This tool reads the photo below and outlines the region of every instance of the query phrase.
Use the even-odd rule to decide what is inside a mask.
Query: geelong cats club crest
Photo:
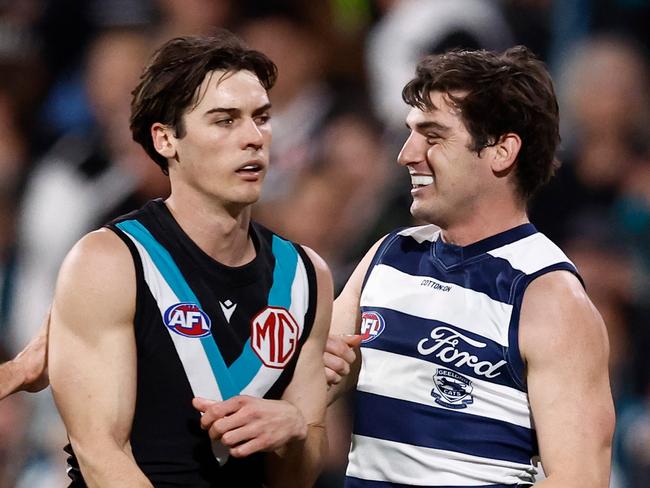
[[[448,369],[442,368],[438,368],[433,376],[434,386],[430,394],[435,398],[435,402],[443,406],[454,409],[462,409],[473,403],[473,399],[471,394],[473,389],[472,382],[466,377]]]

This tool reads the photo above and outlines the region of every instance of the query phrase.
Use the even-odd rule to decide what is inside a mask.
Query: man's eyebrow
[[[237,116],[241,114],[241,110],[237,108],[217,107],[208,110],[204,113],[204,117],[205,116],[211,115],[216,113],[219,114],[226,114],[232,116]]]
[[[253,111],[253,115],[255,116],[265,112],[271,109],[272,105],[270,102],[258,108]]]
[[[415,124],[415,128],[419,131],[424,131],[432,129],[442,133],[446,133],[449,132],[450,128],[437,122],[433,121],[423,121]],[[408,128],[408,123],[407,126]]]
[[[236,117],[241,115],[242,111],[238,108],[220,107],[216,107],[206,111],[203,116],[208,116],[214,114],[226,114],[232,117]],[[267,111],[271,108],[271,103],[268,103],[254,110],[252,114],[254,116],[256,116]]]

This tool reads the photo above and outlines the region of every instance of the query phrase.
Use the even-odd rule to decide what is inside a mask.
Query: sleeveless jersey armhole
[[[513,378],[523,391],[527,392],[527,388],[525,376],[525,364],[523,360],[519,346],[519,328],[521,309],[525,292],[528,286],[536,279],[550,272],[563,270],[568,271],[575,275],[584,288],[584,282],[577,270],[571,263],[565,262],[560,262],[544,268],[529,275],[522,274],[520,279],[516,280],[513,286],[511,294],[514,299],[512,312],[508,332],[508,342],[509,346],[507,352],[508,365]]]
[[[138,251],[133,242],[127,235],[113,224],[107,224],[104,227],[114,232],[124,243],[129,250],[133,260],[136,278],[136,304],[134,318],[134,335],[138,336],[139,332],[135,326],[136,324],[141,322],[143,312],[142,305],[144,302],[144,298],[143,294],[148,290],[144,277],[143,265]]]
[[[364,289],[368,279],[372,270],[381,259],[384,254],[395,240],[396,240],[400,232],[406,228],[404,226],[403,228],[399,228],[386,235],[386,236],[379,246],[374,255],[365,273],[361,289],[362,290]]]

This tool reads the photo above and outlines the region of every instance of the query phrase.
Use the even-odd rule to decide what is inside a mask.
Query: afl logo
[[[276,368],[283,368],[289,361],[295,352],[300,334],[300,329],[297,323],[289,311],[281,307],[267,307],[253,318],[251,325],[251,341],[252,349],[267,367]]]
[[[362,314],[361,327],[362,343],[367,343],[377,338],[383,331],[385,327],[385,322],[383,317],[378,312],[365,312]]]
[[[170,307],[165,311],[163,319],[166,326],[174,332],[185,337],[196,338],[204,337],[210,335],[211,331],[211,321],[207,314],[194,303],[178,303]]]

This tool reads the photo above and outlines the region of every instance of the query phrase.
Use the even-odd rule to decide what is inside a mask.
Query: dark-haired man
[[[192,486],[310,486],[317,475],[324,447],[325,380],[321,358],[330,318],[332,287],[329,269],[315,253],[280,237],[250,221],[251,206],[258,198],[268,163],[268,150],[271,139],[269,91],[276,78],[276,67],[265,55],[248,49],[230,34],[223,33],[215,37],[187,37],[171,40],[155,53],[133,95],[131,122],[133,137],[170,178],[171,195],[164,201],[158,199],[82,238],[68,255],[60,271],[52,312],[50,340],[50,375],[53,393],[70,438],[73,486]]]
[[[520,46],[499,54],[482,51],[457,51],[423,60],[402,95],[411,108],[406,121],[410,132],[397,161],[411,173],[412,215],[431,225],[395,230],[375,245],[358,266],[333,307],[333,334],[362,333],[361,356],[348,375],[351,351],[340,336],[331,336],[325,359],[333,396],[356,381],[355,420],[346,481],[346,488],[399,486],[474,487],[531,486],[535,481],[534,457],[540,455],[547,478],[536,487],[608,487],[614,413],[607,372],[608,346],[604,324],[583,289],[576,269],[563,252],[530,224],[526,212],[527,199],[553,175],[558,136],[558,106],[547,69],[526,49]]]

